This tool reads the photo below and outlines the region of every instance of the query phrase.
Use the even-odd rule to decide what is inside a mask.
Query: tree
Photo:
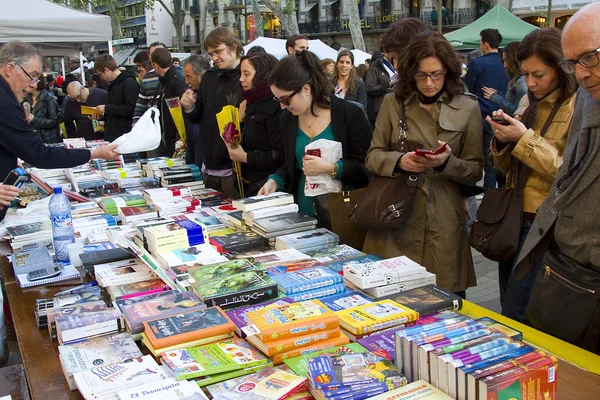
[[[282,31],[285,30],[288,35],[298,35],[299,31],[298,24],[296,16],[296,9],[294,0],[287,0],[285,6],[281,7],[281,0],[262,0],[265,5],[277,16],[280,21]]]
[[[255,37],[257,37],[264,36],[263,21],[262,17],[258,3],[258,0],[252,0],[252,12],[254,17],[255,29]]]
[[[120,0],[105,0],[107,5],[109,9],[109,15],[111,19],[112,35],[112,39],[119,39],[123,37],[122,32],[120,21],[121,19],[116,9],[116,1]]]
[[[361,23],[359,13],[358,5],[356,0],[345,0],[345,6],[349,11],[349,27],[353,44],[355,49],[358,49],[366,52],[366,47],[363,36],[361,28]]]
[[[178,52],[183,51],[184,47],[183,37],[182,34],[182,30],[186,13],[182,8],[182,0],[172,0],[172,8],[170,8],[165,4],[163,0],[157,0],[169,15],[171,17],[173,25],[175,29],[176,37],[176,47]]]

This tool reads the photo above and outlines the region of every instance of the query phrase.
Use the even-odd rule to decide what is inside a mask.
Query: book
[[[343,333],[339,333],[341,334],[337,337],[336,337],[312,344],[305,347],[295,349],[285,352],[276,354],[270,357],[274,364],[274,365],[278,365],[282,364],[286,360],[290,358],[294,358],[305,354],[317,352],[342,346],[350,345],[350,338]]]
[[[117,399],[117,394],[119,391],[135,387],[139,385],[151,384],[157,381],[169,378],[168,376],[150,356],[143,356],[121,363],[98,367],[87,371],[74,373],[73,375],[76,385],[82,396],[86,399],[99,399],[108,400]]]
[[[207,244],[201,244],[193,246],[180,248],[159,252],[156,256],[158,262],[165,267],[174,267],[186,264],[188,265],[197,263],[205,265],[212,260],[221,258],[220,254],[209,245]]]
[[[136,259],[132,259],[126,264],[113,267],[105,267],[95,266],[95,277],[101,287],[106,287],[112,285],[116,285],[134,283],[157,278],[157,276],[142,262]]]
[[[338,311],[353,307],[371,303],[374,301],[365,296],[353,291],[347,291],[347,292],[331,296],[327,296],[319,299],[329,310],[334,311]]]
[[[35,222],[19,225],[7,227],[7,232],[9,236],[14,240],[24,240],[36,237],[40,234],[45,233],[51,234],[51,226],[49,220],[45,220],[43,221]]]
[[[236,378],[246,376],[253,373],[258,371],[266,367],[273,367],[272,361],[267,361],[266,364],[257,365],[240,369],[212,375],[194,379],[194,381],[199,387],[203,387],[221,382],[227,381]]]
[[[344,266],[354,264],[371,264],[382,259],[382,258],[375,255],[369,254],[370,255],[360,256],[355,258],[344,260],[334,261],[326,263],[327,267],[342,275],[344,270]]]
[[[294,228],[314,226],[317,224],[317,220],[314,218],[298,212],[294,212],[292,213],[282,214],[253,220],[252,229],[266,233],[270,233],[288,230]]]
[[[418,288],[428,285],[435,285],[436,281],[436,275],[426,271],[420,277],[413,279],[408,279],[398,283],[392,283],[392,284],[363,289],[356,288],[356,290],[364,293],[376,299],[389,299],[387,298],[395,299],[394,295]],[[350,283],[349,285],[354,286]]]
[[[162,279],[152,279],[145,281],[123,285],[111,286],[107,288],[110,295],[113,300],[125,299],[149,294],[162,292],[171,290],[171,287],[165,283]]]
[[[265,266],[278,265],[281,263],[287,263],[294,262],[311,260],[311,257],[295,249],[287,249],[285,250],[279,250],[266,252],[254,255],[252,257],[256,262],[260,263]]]
[[[322,250],[313,251],[308,254],[310,256],[314,259],[321,262],[326,263],[358,258],[359,257],[366,256],[366,254],[345,244],[341,244],[334,247]]]
[[[207,388],[215,400],[277,400],[287,398],[292,394],[304,391],[306,387],[307,378],[297,376],[292,373],[269,367],[266,367],[250,375],[209,386]]]
[[[209,306],[220,306],[226,308],[230,308],[245,304],[253,304],[276,298],[278,294],[277,285],[268,275],[266,271],[260,270],[253,270],[232,275],[225,277],[191,283],[192,290]]]
[[[188,312],[176,315],[143,322],[145,334],[149,341],[155,349],[159,349],[181,343],[223,334],[234,332],[234,324],[221,309],[220,307],[212,307],[207,309]]]
[[[298,212],[298,205],[294,203],[264,208],[246,212],[242,212],[242,217],[248,225],[252,225],[254,220],[267,217],[272,216],[295,212]]]
[[[374,287],[399,283],[405,280],[418,278],[422,276],[427,272],[425,268],[416,263],[405,256],[401,256],[372,263],[360,264],[350,264],[344,267],[344,278],[361,289],[366,289]]]
[[[336,244],[340,241],[338,235],[324,228],[319,228],[313,230],[277,237],[275,244],[275,249],[280,250],[289,248],[304,249],[308,248],[312,250],[313,248],[318,247],[325,248],[329,244]]]
[[[186,342],[178,343],[171,346],[156,349],[152,345],[144,332],[139,335],[143,344],[151,354],[158,358],[161,353],[179,350],[203,345],[216,342],[222,340],[226,340],[234,337],[234,332],[222,334],[199,339]]]
[[[363,338],[358,339],[357,342],[362,346],[375,354],[382,356],[394,362],[395,358],[394,330],[387,330],[389,331],[378,332]]]
[[[264,238],[254,232],[235,232],[224,235],[220,235],[215,231],[213,231],[209,239],[210,243],[221,253],[226,253],[232,250],[251,250],[252,248],[264,243]]]
[[[418,313],[410,309],[391,300],[382,300],[371,303],[350,308],[336,312],[340,320],[340,326],[351,333],[358,335],[374,332],[390,327],[415,321],[420,317]]]
[[[274,342],[264,343],[255,335],[248,336],[247,340],[264,354],[268,356],[287,352],[316,344],[322,342],[340,337],[340,331],[338,327],[332,329],[295,337],[291,337],[287,339],[278,340]]]
[[[130,305],[123,305],[119,308],[125,318],[125,322],[130,332],[134,334],[144,332],[143,322],[178,314],[185,312],[195,311],[204,309],[206,306],[194,293],[190,292],[181,293],[174,291],[168,291],[166,295],[150,299],[146,299],[142,302],[137,302]]]
[[[253,324],[246,327],[246,335],[255,334],[265,343],[273,342],[289,338],[305,335],[309,333],[319,332],[337,328],[339,325],[337,315],[329,310],[319,300],[311,300],[277,307],[265,308],[247,313],[248,318]]]
[[[46,311],[46,324],[50,335],[53,340],[57,338],[56,321],[56,317],[66,315],[73,314],[77,315],[105,310],[109,307],[101,300],[99,301],[90,302],[80,305],[72,305],[63,307],[53,308]],[[43,328],[42,319],[44,318],[38,314],[38,327]]]
[[[187,381],[177,381],[173,379],[166,379],[155,383],[141,385],[134,388],[122,390],[118,392],[118,396],[119,400],[141,399],[150,400],[179,399],[198,400],[209,400],[201,389],[196,383]]]
[[[271,278],[276,282],[280,291],[288,295],[333,285],[343,283],[343,278],[338,274],[324,267],[316,267],[318,268],[313,268],[291,272],[287,272],[283,274],[270,274]]]
[[[247,315],[249,312],[259,310],[270,306],[274,307],[283,306],[287,304],[294,303],[294,301],[288,297],[283,297],[285,298],[274,299],[257,304],[244,306],[237,308],[225,311],[228,316],[235,325],[235,333],[240,337],[247,337],[243,329],[243,328],[251,324]]]
[[[79,272],[76,268],[71,265],[67,265],[63,267],[56,265],[52,268],[62,271],[58,275],[51,277],[32,281],[28,279],[27,273],[15,275],[18,281],[21,288],[26,288],[43,285],[54,283],[70,281],[81,281],[81,276]]]
[[[346,286],[343,284],[337,284],[335,285],[322,287],[320,288],[309,290],[291,294],[288,296],[297,302],[314,299],[318,299],[329,296],[338,294],[342,294],[346,292]]]
[[[162,352],[161,356],[164,364],[172,371],[174,376],[179,380],[184,379],[190,379],[203,376],[208,376],[216,374],[245,368],[258,365],[266,365],[268,361],[266,357],[243,339],[237,338],[232,338],[214,343],[171,352]]]
[[[255,196],[232,201],[232,205],[238,209],[247,212],[262,208],[271,207],[279,205],[292,203],[294,202],[292,194],[281,192],[275,192],[268,195]]]
[[[81,262],[84,267],[92,266],[97,264],[101,264],[124,260],[133,258],[133,255],[126,250],[119,248],[114,248],[112,249],[107,249],[96,251],[84,253],[80,255]]]
[[[423,380],[419,380],[404,386],[370,398],[370,400],[419,400],[423,399],[428,400],[452,400],[452,398],[430,384]]]
[[[421,315],[426,315],[445,310],[456,311],[462,309],[462,298],[435,285],[428,285],[419,288],[405,291],[399,295],[394,297],[394,301],[409,307]]]
[[[222,278],[226,278],[241,273],[255,271],[262,271],[262,265],[251,259],[236,259],[223,262],[200,266],[187,270],[189,277],[188,279],[190,283],[202,282],[213,279]]]
[[[108,333],[117,332],[120,328],[120,315],[115,309],[109,309],[91,313],[66,315],[59,316],[55,319],[57,327],[57,335],[61,343],[69,343],[84,338]]]
[[[366,352],[368,351],[367,349],[358,343],[350,343],[345,345],[337,346],[321,350],[306,352],[298,356],[290,358],[284,360],[285,365],[289,367],[297,376],[307,376],[308,370],[308,359],[324,354],[350,354]]]
[[[274,264],[264,268],[270,273],[271,276],[276,275],[284,274],[289,272],[300,271],[312,268],[321,267],[325,267],[325,265],[320,262],[310,259],[312,260],[306,260],[287,262],[274,263]],[[284,251],[294,250],[297,251],[296,249],[289,249]]]
[[[76,390],[75,382],[72,375],[77,372],[81,372],[102,366],[106,366],[142,356],[141,352],[129,334],[121,333],[109,335],[101,336],[68,345],[62,345],[58,347],[60,361],[67,381],[71,390]]]

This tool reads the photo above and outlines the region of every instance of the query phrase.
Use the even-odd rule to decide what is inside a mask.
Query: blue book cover
[[[343,283],[338,285],[328,286],[312,290],[301,292],[294,294],[288,295],[296,302],[314,299],[320,299],[328,296],[340,294],[344,294],[346,291],[346,287]]]
[[[348,290],[344,293],[329,296],[321,298],[320,301],[329,309],[334,312],[361,305],[366,304],[374,302],[367,297],[357,292]]]
[[[287,295],[339,284],[343,282],[343,277],[331,270],[324,267],[318,267],[290,272],[282,274],[270,274],[272,279],[276,282],[281,292]]]
[[[470,373],[507,360],[513,358],[521,356],[535,350],[532,346],[526,345],[509,351],[505,353],[473,363],[463,365],[460,369],[466,374]]]
[[[205,227],[192,221],[187,219],[175,221],[176,224],[187,230],[187,234],[190,242],[192,241],[195,243],[194,245],[205,243],[206,239],[207,232]]]
[[[367,255],[345,260],[331,262],[327,263],[327,267],[339,273],[343,273],[344,267],[345,265],[360,264],[372,263],[383,259],[375,255],[371,254]]]

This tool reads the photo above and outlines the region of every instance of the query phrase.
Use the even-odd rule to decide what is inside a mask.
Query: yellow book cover
[[[309,346],[339,337],[341,333],[339,327],[334,329],[326,331],[322,331],[301,336],[293,337],[287,339],[279,340],[275,342],[263,343],[257,335],[248,336],[247,340],[267,356],[271,356],[282,353]]]
[[[93,115],[98,113],[95,108],[96,107],[84,106],[82,104],[81,109],[81,114],[84,115]]]
[[[271,357],[270,358],[274,365],[282,364],[285,360],[311,353],[318,351],[326,350],[340,346],[346,345],[350,343],[350,339],[345,335],[342,332],[339,337],[334,338],[324,341],[302,348],[300,348],[283,353],[276,354]]]
[[[247,313],[247,316],[252,325],[245,327],[244,330],[248,336],[255,334],[265,343],[273,342],[294,337],[312,334],[323,331],[334,329],[339,327],[339,323],[338,316],[327,308],[318,300],[310,300],[306,301],[289,304],[283,306],[257,310]]]
[[[354,307],[335,312],[339,318],[341,327],[354,335],[362,335],[382,330],[394,326],[416,321],[419,316],[418,312],[410,309],[392,300],[382,300]]]

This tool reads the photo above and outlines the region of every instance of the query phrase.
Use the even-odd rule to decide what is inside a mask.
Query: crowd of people
[[[498,265],[503,314],[595,352],[600,352],[600,242],[594,205],[600,191],[600,140],[597,131],[600,127],[600,4],[594,3],[579,10],[561,31],[552,27],[533,31],[520,42],[504,44],[496,28],[480,32],[480,56],[469,62],[465,75],[462,58],[444,37],[417,19],[400,19],[382,36],[381,51],[359,72],[350,51],[341,50],[336,60],[321,60],[310,51],[307,37],[293,36],[286,41],[287,56],[279,60],[257,47],[245,54],[242,44],[231,28],[217,27],[204,40],[206,55],[192,55],[178,65],[162,43],[155,43],[135,57],[136,73],[119,69],[111,55],[100,56],[93,65],[98,77],[109,84],[105,90],[96,82],[87,88],[75,79],[62,81],[62,95],[48,86],[42,75],[39,51],[19,41],[3,46],[0,55],[0,176],[16,166],[16,157],[45,168],[74,166],[94,157],[114,158],[110,145],[94,150],[67,150],[42,145],[61,141],[57,125],[64,121],[68,136],[112,140],[128,131],[150,106],[165,107],[165,99],[177,97],[183,110],[185,134],[169,112],[161,112],[162,143],[150,156],[169,155],[186,146],[186,161],[201,166],[206,186],[220,191],[230,198],[281,191],[293,193],[302,213],[318,217],[314,198],[305,194],[307,176],[326,175],[339,182],[344,191],[366,187],[373,176],[394,178],[406,171],[418,177],[416,195],[406,223],[399,231],[368,231],[362,250],[384,257],[406,255],[436,274],[438,285],[465,298],[465,290],[477,284],[468,236],[470,214],[465,199],[476,191],[469,190],[483,178],[483,188],[514,187],[521,176],[524,180],[518,253]],[[239,109],[242,139],[238,147],[223,142],[216,116],[226,105]],[[341,143],[342,157],[330,163],[304,149],[319,138]],[[403,150],[396,146],[403,135],[429,149],[442,149],[436,155]],[[0,185],[0,204],[5,207],[17,191]],[[80,104],[95,108],[94,116],[82,115]],[[240,162],[242,179],[236,179],[233,162]],[[23,115],[22,100],[27,96],[30,109]],[[103,132],[91,123],[96,119]],[[569,324],[561,323],[569,313]]]

